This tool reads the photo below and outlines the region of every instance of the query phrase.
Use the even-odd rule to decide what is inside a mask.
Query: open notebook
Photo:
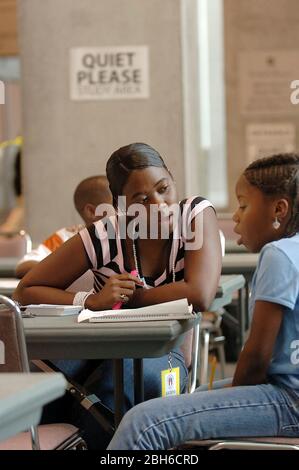
[[[193,318],[197,315],[192,312],[192,305],[189,306],[186,298],[168,302],[162,303],[150,306],[132,309],[111,310],[101,311],[93,311],[86,309],[82,310],[78,317],[78,322],[112,322],[142,321],[165,320],[177,319],[176,320]]]

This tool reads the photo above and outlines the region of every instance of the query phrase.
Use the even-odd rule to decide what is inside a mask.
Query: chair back
[[[0,372],[30,372],[22,318],[20,309],[17,303],[5,296],[0,295]],[[41,427],[44,429],[43,442],[43,449],[65,448],[75,448],[76,445],[86,448],[86,444],[78,434],[78,429],[70,425],[53,425],[53,434],[49,436],[49,431],[47,426]],[[20,450],[29,449],[31,443],[32,450],[40,450],[39,435],[37,426],[31,426],[29,434],[24,432],[0,444],[0,449],[18,449]]]
[[[25,337],[23,326],[23,321],[21,316],[21,312],[17,304],[7,297],[0,295],[0,372],[29,372],[29,367]]]
[[[185,364],[189,371],[189,379],[188,392],[193,393],[196,387],[197,376],[198,360],[199,353],[200,331],[200,325],[199,323],[194,326],[194,328],[186,333],[183,343],[181,346],[181,350],[184,356]],[[221,252],[223,258],[225,254],[225,237],[222,231],[219,228],[219,233],[221,248]]]
[[[219,229],[219,233],[221,246],[221,252],[223,258],[225,255],[226,240],[224,235],[222,231],[222,230]]]
[[[19,232],[0,232],[0,257],[4,257],[19,258],[23,257],[24,255],[32,250],[32,242],[30,236],[23,230]]]
[[[15,179],[16,173],[17,155],[20,147],[16,145],[7,145],[7,146],[0,148],[0,214],[6,215],[15,207],[16,203],[16,194],[14,181]]]

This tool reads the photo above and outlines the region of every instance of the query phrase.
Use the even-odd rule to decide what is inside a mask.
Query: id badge
[[[180,393],[180,371],[179,366],[175,368],[169,369],[161,371],[162,391],[162,397],[172,396],[179,395]]]

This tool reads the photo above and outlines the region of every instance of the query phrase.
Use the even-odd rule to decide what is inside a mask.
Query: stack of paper
[[[111,310],[101,311],[93,311],[86,309],[82,310],[78,317],[78,322],[82,322],[86,321],[93,322],[108,322],[121,321],[125,322],[130,321],[142,321],[165,320],[173,320],[171,319],[179,320],[183,319],[194,318],[195,314],[192,311],[192,305],[189,306],[186,298],[158,304],[150,306],[132,309]]]
[[[25,315],[34,316],[59,316],[72,315],[76,315],[82,310],[82,306],[66,305],[42,304],[35,305],[28,305],[21,308]]]

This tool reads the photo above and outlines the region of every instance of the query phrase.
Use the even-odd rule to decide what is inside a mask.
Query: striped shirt
[[[115,217],[109,217],[108,222],[103,219],[98,221],[81,231],[80,233],[90,264],[90,268],[94,274],[94,291],[99,292],[111,276],[130,272],[130,268],[126,266],[126,254],[125,240],[120,237],[120,227],[119,220]],[[183,233],[176,236],[170,234],[171,247],[169,260],[165,270],[161,275],[155,278],[144,277],[148,287],[156,287],[173,282],[173,266],[175,273],[175,282],[184,279],[184,256],[186,245]],[[213,207],[209,200],[196,196],[180,202],[180,207],[182,219],[186,218],[188,225],[190,225],[193,219],[207,207]],[[138,267],[140,268],[140,263],[138,251],[138,245],[136,242]],[[114,236],[110,237],[113,231]]]

